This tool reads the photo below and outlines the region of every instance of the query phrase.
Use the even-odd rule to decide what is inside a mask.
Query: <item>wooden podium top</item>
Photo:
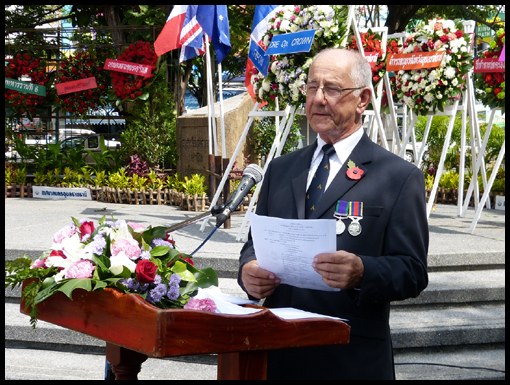
[[[194,310],[176,309],[160,309],[150,304],[135,294],[125,294],[113,289],[107,288],[103,291],[93,291],[77,290],[73,291],[73,301],[60,291],[37,306],[40,313],[39,319],[71,329],[128,349],[153,357],[163,357],[188,355],[270,350],[293,347],[345,344],[349,343],[350,327],[342,321],[325,318],[286,320],[276,317],[268,308],[250,315],[227,315]],[[27,314],[23,300],[20,312]]]

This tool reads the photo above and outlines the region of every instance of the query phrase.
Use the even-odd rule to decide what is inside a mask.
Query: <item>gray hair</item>
[[[312,63],[322,54],[328,51],[342,51],[350,55],[353,61],[352,69],[349,75],[353,83],[353,87],[370,87],[372,80],[372,70],[370,65],[366,59],[359,51],[355,50],[342,49],[334,48],[327,48],[320,51],[313,59]],[[358,97],[360,93],[360,90],[355,90],[354,94]]]

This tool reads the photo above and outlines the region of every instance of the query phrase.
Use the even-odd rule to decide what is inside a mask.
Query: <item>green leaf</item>
[[[179,261],[175,261],[175,262],[170,269],[172,272],[178,274],[181,278],[182,280],[190,282],[196,282],[196,280],[195,276],[192,272],[188,270],[188,265],[184,262]]]
[[[72,300],[72,292],[76,289],[83,289],[87,291],[92,291],[92,280],[89,278],[84,278],[82,279],[71,279],[63,284],[63,285],[57,290],[63,292],[65,294]]]
[[[74,223],[77,227],[78,229],[80,226],[80,224],[78,219],[73,217],[71,217]]]
[[[152,257],[163,256],[167,254],[171,249],[169,246],[164,246],[160,245],[153,248],[150,252],[150,253]]]
[[[214,269],[210,268],[205,268],[202,270],[195,274],[196,282],[189,282],[185,287],[180,289],[181,296],[185,294],[191,293],[195,291],[199,288],[206,288],[212,286],[218,286],[218,277]]]

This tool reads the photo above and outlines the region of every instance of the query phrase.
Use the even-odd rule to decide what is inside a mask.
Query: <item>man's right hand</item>
[[[255,298],[262,299],[272,294],[275,289],[280,283],[280,279],[278,278],[272,273],[263,269],[259,268],[256,260],[252,260],[244,265],[242,271],[242,280],[248,293]]]

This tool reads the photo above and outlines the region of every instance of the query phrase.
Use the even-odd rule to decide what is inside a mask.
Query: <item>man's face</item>
[[[368,99],[371,93],[366,89],[360,90],[360,96],[356,96],[357,90],[344,90],[338,98],[329,98],[324,95],[323,89],[319,89],[314,97],[307,95],[306,101],[306,115],[313,130],[320,135],[323,140],[332,144],[350,135],[360,127],[360,117],[365,107],[361,110],[359,106],[362,98],[366,98],[365,92],[368,91]],[[352,88],[356,87],[349,76],[353,62],[352,58],[344,51],[329,51],[320,55],[314,62],[310,70],[307,85],[313,85],[319,87]]]

